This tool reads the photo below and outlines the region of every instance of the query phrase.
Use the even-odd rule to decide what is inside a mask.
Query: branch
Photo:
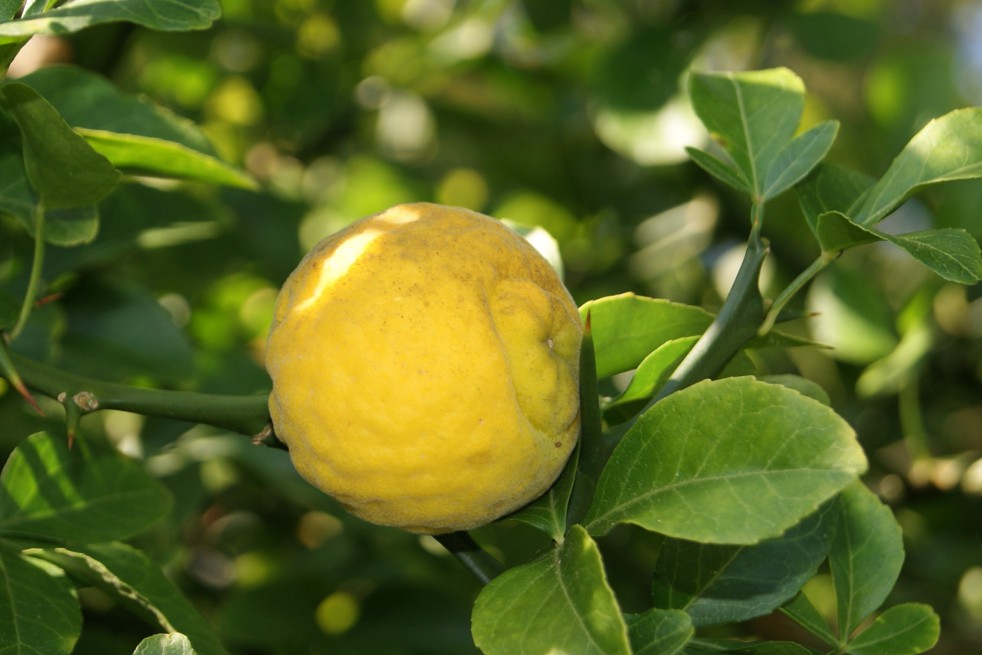
[[[211,394],[182,391],[150,389],[97,380],[73,374],[10,352],[10,359],[26,386],[63,404],[70,420],[74,417],[103,409],[115,409],[151,416],[201,423],[252,436],[263,436],[268,430],[269,418],[266,394],[246,396]]]
[[[764,319],[763,299],[759,289],[759,274],[768,249],[756,228],[751,233],[746,252],[739,271],[719,313],[677,368],[669,379],[647,405],[646,410],[663,398],[696,382],[716,376],[745,344],[755,337]]]

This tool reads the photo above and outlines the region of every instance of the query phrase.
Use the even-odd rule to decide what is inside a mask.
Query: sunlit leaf
[[[54,437],[45,433],[37,433],[21,441],[7,462],[0,477],[0,534],[78,543],[105,541],[127,537],[144,529],[162,517],[171,507],[170,495],[162,485],[148,475],[140,464],[111,451],[99,451],[81,438],[70,451],[64,436]]]
[[[838,498],[838,525],[829,555],[829,560],[836,596],[840,637],[846,637],[868,616],[882,604],[893,587],[899,574],[904,558],[903,542],[900,527],[889,508],[861,483],[856,482],[845,489]]]
[[[176,142],[144,136],[78,128],[77,132],[82,135],[91,146],[120,169],[150,175],[190,179],[216,184],[246,188],[254,188],[255,184],[249,176],[215,157],[207,155]]]
[[[62,573],[33,559],[0,548],[0,653],[15,655],[67,655],[72,652],[81,630],[81,611],[72,585]]]
[[[191,643],[185,635],[178,633],[171,633],[167,634],[159,634],[148,637],[141,642],[134,651],[133,655],[196,655],[196,651],[192,648]]]
[[[25,18],[0,24],[0,37],[22,37],[37,34],[63,35],[103,23],[126,21],[157,30],[170,30],[181,31],[207,28],[222,14],[218,0],[201,0],[191,3],[179,0],[69,0],[57,8],[31,15]]]
[[[982,106],[956,110],[931,121],[907,144],[882,177],[856,205],[845,212],[856,223],[867,226],[877,223],[899,206],[907,197],[926,186],[943,182],[982,177]]]
[[[637,367],[644,358],[661,345],[670,340],[701,334],[713,320],[713,315],[698,307],[676,303],[660,299],[647,298],[628,293],[586,302],[580,309],[581,317],[590,312],[595,346],[598,378],[602,378]]]
[[[598,549],[587,533],[579,525],[573,525],[563,543],[529,563],[510,569],[496,578],[482,590],[474,606],[472,628],[475,643],[486,655],[516,655],[522,653],[576,653],[580,655],[627,655],[631,652],[626,626],[615,598],[607,583]]]
[[[866,459],[849,425],[829,408],[790,389],[744,377],[702,382],[670,395],[645,412],[622,439],[605,468],[585,523],[592,534],[603,534],[618,523],[632,523],[669,536],[703,543],[752,544],[782,534],[851,482],[866,468]]]
[[[834,528],[835,516],[827,506],[783,535],[751,546],[729,546],[697,543],[669,538],[661,546],[655,572],[653,595],[655,606],[684,610],[696,626],[738,622],[769,613],[793,596],[815,572],[827,554]]]
[[[760,71],[711,73],[693,72],[689,80],[690,97],[698,116],[727,152],[754,196],[765,199],[770,187],[776,192],[792,179],[805,174],[817,161],[815,157],[830,141],[829,128],[822,128],[791,147],[802,156],[801,170],[787,178],[777,167],[788,168],[788,162],[780,156],[795,135],[804,107],[804,85],[799,77],[785,67]]]
[[[848,643],[847,652],[851,655],[917,655],[931,649],[938,641],[940,634],[940,619],[930,606],[916,603],[907,603],[890,608],[877,617],[874,622]]]

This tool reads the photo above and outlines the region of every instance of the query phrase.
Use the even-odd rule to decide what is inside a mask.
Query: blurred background
[[[202,126],[224,157],[249,171],[261,186],[255,192],[149,181],[125,184],[103,204],[101,233],[89,247],[49,249],[45,276],[65,299],[39,309],[18,347],[87,375],[142,384],[245,394],[269,388],[260,360],[276,289],[311,245],[352,221],[401,202],[425,200],[457,205],[547,230],[558,242],[568,286],[578,302],[628,291],[717,308],[739,261],[748,229],[748,199],[717,184],[687,160],[684,148],[708,139],[683,95],[686,68],[729,70],[788,66],[804,79],[808,92],[803,127],[831,117],[843,123],[829,160],[879,177],[909,138],[931,118],[961,106],[982,104],[982,3],[968,0],[622,0],[223,0],[224,18],[207,32],[164,35],[127,25],[102,26],[65,39],[35,39],[12,66],[12,77],[54,62],[84,66]],[[173,518],[139,540],[217,625],[233,653],[470,654],[469,612],[479,584],[433,540],[364,525],[298,480],[283,452],[249,446],[248,439],[206,428],[118,413],[100,413],[84,420],[83,429],[102,432],[168,483],[178,499]],[[797,303],[819,316],[791,327],[835,348],[755,353],[764,373],[800,372],[821,384],[857,432],[872,461],[868,484],[894,509],[904,529],[908,559],[890,602],[927,601],[942,615],[941,655],[982,651],[982,290],[944,283],[888,244],[849,251]],[[982,239],[982,188],[959,182],[917,197],[883,225],[888,231],[961,226]],[[764,280],[773,295],[818,254],[792,193],[768,205],[764,232],[773,245]],[[77,653],[129,653],[148,628],[99,591],[81,590],[87,620]],[[651,544],[631,532],[616,532],[604,542],[612,583],[627,610],[638,609],[648,591],[637,574],[650,564]],[[522,526],[504,524],[479,533],[488,548],[511,564],[525,560],[544,542]],[[50,425],[31,416],[10,392],[0,395],[0,451],[9,452],[21,436]],[[1,279],[16,279],[29,265],[30,242],[16,222],[0,217]],[[763,619],[748,630],[775,638],[790,634],[781,619]],[[815,599],[829,598],[827,577],[810,584]]]

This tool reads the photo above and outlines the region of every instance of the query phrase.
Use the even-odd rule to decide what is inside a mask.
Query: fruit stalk
[[[444,534],[433,536],[442,545],[468,569],[472,572],[482,584],[487,584],[504,570],[504,565],[481,548],[469,533],[462,531]]]

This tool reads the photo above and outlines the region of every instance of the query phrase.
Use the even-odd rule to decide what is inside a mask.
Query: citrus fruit
[[[532,246],[498,220],[465,209],[420,203],[401,205],[360,220],[317,244],[289,277],[278,295],[265,363],[274,384],[269,403],[275,434],[287,444],[293,464],[303,477],[365,520],[421,533],[442,533],[477,527],[516,510],[545,492],[559,475],[579,435],[578,360],[582,329],[576,306],[552,267]]]

